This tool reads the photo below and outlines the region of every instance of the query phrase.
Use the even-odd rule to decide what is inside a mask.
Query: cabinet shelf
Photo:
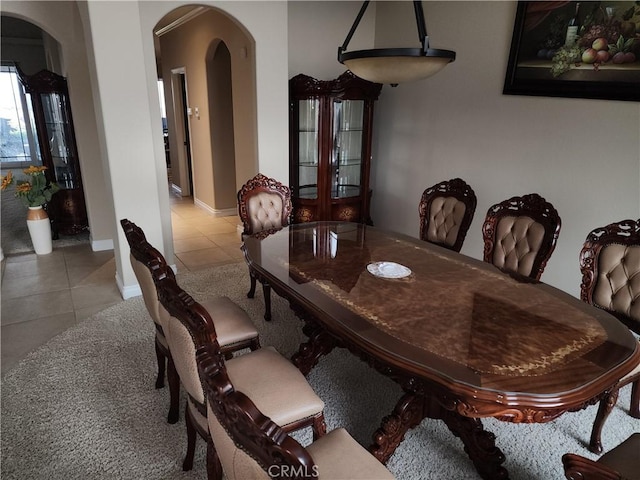
[[[323,81],[301,74],[290,79],[290,177],[292,192],[294,222],[330,220],[346,220],[371,224],[369,209],[370,198],[369,181],[374,101],[379,97],[382,85],[363,80],[347,71],[335,80]]]
[[[45,173],[47,180],[57,183],[61,188],[46,206],[55,240],[59,234],[72,235],[88,230],[88,222],[70,105],[66,78],[44,69],[33,75],[26,75],[18,68],[19,78],[31,100],[33,116],[42,162],[47,169]]]

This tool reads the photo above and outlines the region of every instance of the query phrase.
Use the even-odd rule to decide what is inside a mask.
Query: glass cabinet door
[[[364,100],[335,100],[333,104],[333,150],[331,156],[331,198],[355,197],[361,194],[361,178],[363,145],[362,147],[363,129]]]
[[[70,131],[70,124],[67,114],[68,108],[65,104],[66,100],[63,96],[57,93],[44,93],[40,95],[44,117],[47,139],[47,147],[50,152],[53,165],[53,175],[57,184],[63,189],[71,189],[78,188],[78,177],[75,168],[76,161],[73,157],[73,148],[71,147],[72,137]]]
[[[318,182],[319,146],[319,114],[320,104],[319,99],[308,99],[299,101],[298,140],[299,149],[298,156],[298,173],[299,197],[304,198],[314,199],[318,198],[318,190],[317,186]]]

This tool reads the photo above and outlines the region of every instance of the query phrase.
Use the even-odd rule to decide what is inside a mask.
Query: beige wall
[[[189,107],[194,111],[198,109],[199,115],[192,114],[189,118],[191,141],[191,153],[193,168],[194,197],[214,210],[236,207],[234,194],[241,184],[257,172],[257,148],[255,82],[255,49],[253,39],[231,19],[215,9],[209,9],[192,20],[160,36],[162,60],[163,79],[170,79],[172,70],[183,68],[186,76]],[[224,151],[221,145],[213,144],[211,134],[212,123],[217,119],[210,108],[210,96],[216,96],[210,89],[207,56],[222,41],[228,47],[231,58],[231,73],[233,96],[233,126],[235,143],[230,149],[236,153],[236,171],[225,168],[217,157]],[[175,134],[179,128],[169,121],[170,144],[178,146],[178,152],[182,141]],[[174,105],[170,98],[171,89],[165,87],[168,95],[167,108],[168,119],[175,118]],[[184,191],[186,177],[180,169],[180,175],[175,179]],[[184,164],[176,157],[177,150],[172,148],[172,163]],[[229,199],[227,185],[231,185],[232,194]],[[233,162],[233,158],[226,158],[224,163]],[[216,191],[215,185],[225,192]],[[236,186],[236,176],[239,182]]]
[[[330,1],[293,1],[288,4],[289,15],[288,19],[289,41],[288,61],[289,78],[302,73],[321,80],[330,80],[337,77],[347,69],[337,61],[337,50],[343,43],[360,9],[362,2],[352,1]],[[377,2],[371,2],[348,46],[347,51],[369,48],[374,43],[375,23]]]
[[[77,145],[84,187],[93,249],[100,250],[113,248],[113,208],[108,189],[109,180],[104,171],[96,134],[96,116],[92,98],[85,43],[84,34],[77,7],[75,2],[37,1],[2,1],[2,13],[18,17],[37,25],[59,42],[61,49],[62,69],[60,73],[67,78],[70,95],[70,100],[77,140]]]
[[[373,194],[372,216],[377,225],[418,236],[418,201],[423,190],[434,183],[458,176],[470,183],[479,198],[476,214],[462,252],[482,259],[481,225],[488,208],[493,204],[514,195],[537,192],[553,203],[559,212],[563,223],[557,247],[543,275],[542,280],[578,296],[580,280],[578,254],[588,232],[593,228],[626,218],[640,218],[640,104],[632,102],[520,96],[506,96],[502,94],[516,8],[516,2],[472,2],[425,2],[424,9],[432,46],[451,49],[457,52],[457,60],[434,77],[395,88],[384,86],[377,109],[375,157],[373,163]]]
[[[418,203],[423,190],[439,181],[459,176],[471,184],[479,198],[476,214],[462,252],[476,258],[482,258],[481,224],[490,205],[512,196],[537,192],[553,203],[562,217],[563,225],[557,247],[543,275],[543,280],[577,296],[580,282],[578,254],[585,237],[591,229],[620,219],[640,217],[640,104],[629,102],[502,95],[517,2],[504,1],[436,2],[423,2],[427,28],[432,47],[457,51],[457,60],[432,78],[392,88],[384,86],[376,108],[372,170],[372,217],[375,225],[415,236],[418,232]],[[340,65],[323,45],[339,46],[347,34],[332,31],[332,18],[336,24],[348,16],[350,25],[358,8],[353,2],[311,2],[295,2],[290,5],[290,65],[300,65],[307,74],[334,76]],[[411,2],[376,2],[377,12],[375,47],[419,46]],[[325,36],[318,23],[327,28]]]

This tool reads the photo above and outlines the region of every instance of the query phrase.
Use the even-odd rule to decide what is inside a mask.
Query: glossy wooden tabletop
[[[409,374],[434,382],[467,398],[480,396],[486,401],[542,407],[559,403],[578,406],[610,387],[637,364],[640,354],[638,343],[625,326],[612,316],[546,284],[519,281],[488,264],[410,237],[355,223],[323,222],[294,225],[261,238],[247,238],[243,247],[251,268],[263,275],[272,285],[309,311],[333,334],[356,344],[362,349]],[[366,265],[381,261],[394,262],[410,268],[411,274],[404,278],[381,278],[371,274]]]

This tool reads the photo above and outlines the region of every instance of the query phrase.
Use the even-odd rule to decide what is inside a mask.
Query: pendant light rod
[[[421,1],[413,1],[414,9],[416,18],[417,28],[419,40],[422,46],[423,51],[426,51],[428,48],[428,39],[426,29],[426,25],[424,17],[423,9]]]
[[[338,60],[340,60],[341,55],[346,49],[351,39],[363,16],[369,4],[369,0],[365,0],[362,5],[360,10],[342,46],[338,48]]]

